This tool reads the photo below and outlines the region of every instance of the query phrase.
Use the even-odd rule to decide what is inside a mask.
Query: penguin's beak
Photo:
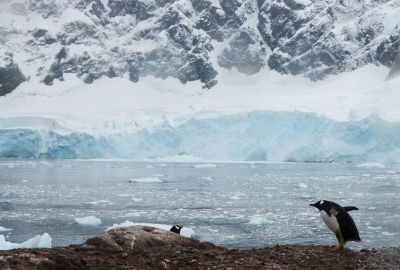
[[[316,205],[314,204],[309,204],[309,206],[316,207]]]

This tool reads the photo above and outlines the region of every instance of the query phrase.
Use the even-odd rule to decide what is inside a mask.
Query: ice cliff
[[[150,129],[145,128],[136,132],[120,132],[115,134],[101,135],[96,136],[82,132],[60,133],[55,130],[42,128],[34,129],[0,129],[0,156],[7,157],[42,158],[125,158],[141,160],[151,159],[155,160],[160,157],[184,155],[191,155],[205,160],[234,161],[298,161],[321,162],[362,162],[366,161],[399,162],[400,150],[400,124],[386,121],[372,115],[362,120],[341,122],[311,113],[297,112],[293,113],[281,112],[254,111],[247,113],[241,113],[222,117],[206,119],[192,119],[176,127],[172,126],[166,121]],[[0,126],[5,124],[0,121]]]

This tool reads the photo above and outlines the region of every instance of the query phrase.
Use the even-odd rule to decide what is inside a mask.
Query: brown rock
[[[88,239],[85,243],[88,246],[93,246],[100,250],[104,250],[118,252],[141,251],[147,248],[168,246],[173,247],[191,247],[204,250],[216,248],[214,244],[205,242],[203,243],[195,239],[188,238],[176,233],[152,227],[140,226],[132,226],[130,227],[118,228],[106,231],[93,238]]]
[[[187,238],[175,233],[150,227],[133,226],[126,228],[119,228],[104,232],[80,245],[72,245],[65,247],[56,247],[49,249],[19,249],[7,251],[0,251],[0,270],[10,270],[18,269],[22,270],[35,269],[39,270],[80,269],[96,270],[125,269],[242,269],[400,269],[400,247],[389,247],[356,251],[345,248],[339,251],[335,250],[330,246],[320,245],[280,245],[248,250],[228,249],[194,239]]]

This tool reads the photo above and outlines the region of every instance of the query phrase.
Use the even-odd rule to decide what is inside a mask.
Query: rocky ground
[[[246,250],[229,250],[209,243],[187,238],[171,232],[149,227],[133,227],[113,229],[88,240],[80,245],[72,245],[65,247],[56,247],[49,249],[20,249],[0,252],[0,269],[113,269],[400,269],[400,247],[388,247],[376,249],[364,249],[360,251],[345,249],[340,251],[334,250],[331,246],[317,245],[279,245],[256,249]]]

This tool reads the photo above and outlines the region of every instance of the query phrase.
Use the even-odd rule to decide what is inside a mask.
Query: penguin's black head
[[[177,225],[175,225],[171,227],[170,231],[173,232],[180,234],[180,232],[183,227],[184,226]]]
[[[318,208],[319,211],[324,210],[327,212],[332,208],[332,202],[330,201],[321,200],[313,204],[311,204],[309,205],[317,208]]]

